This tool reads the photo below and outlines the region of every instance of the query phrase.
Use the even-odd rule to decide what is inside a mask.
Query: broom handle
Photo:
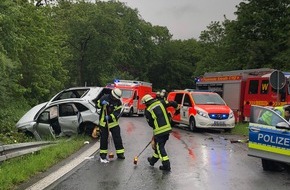
[[[146,146],[139,154],[137,157],[139,157],[145,150],[151,143],[152,140],[150,140],[150,141]]]
[[[109,128],[108,122],[106,119],[106,122],[108,130],[108,136],[110,145],[109,143],[110,146],[110,149],[112,149],[112,140]],[[105,108],[105,112],[106,116],[108,115],[107,112],[107,105]]]

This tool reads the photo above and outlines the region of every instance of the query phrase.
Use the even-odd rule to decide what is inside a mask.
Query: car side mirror
[[[285,122],[279,122],[276,126],[277,129],[285,129],[290,130],[290,128],[289,124],[288,124]]]

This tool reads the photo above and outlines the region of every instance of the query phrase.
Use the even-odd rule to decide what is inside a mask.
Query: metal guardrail
[[[31,153],[38,151],[44,148],[53,145],[51,144],[56,144],[56,142],[50,141],[41,141],[39,142],[31,142],[14,144],[2,145],[0,145],[0,162],[16,157]]]

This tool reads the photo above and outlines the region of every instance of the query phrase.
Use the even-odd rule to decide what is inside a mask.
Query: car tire
[[[195,132],[193,131],[198,131],[198,129],[196,127],[196,123],[194,117],[191,117],[189,123],[189,127],[190,131]]]
[[[262,166],[264,171],[268,171],[271,170],[272,166],[271,168],[271,161],[265,159],[261,159],[262,163]]]
[[[285,168],[282,163],[275,161],[265,159],[261,159],[262,161],[262,166],[264,171],[274,171],[281,172],[281,171],[285,170]]]
[[[83,134],[86,135],[91,136],[92,133],[95,127],[95,124],[91,123],[84,123],[86,124],[82,124],[79,128],[78,132],[79,134]]]
[[[171,113],[170,115],[168,112],[168,118],[170,123],[173,128],[176,124],[172,119]]]
[[[131,117],[133,116],[133,108],[131,108],[129,113],[128,116]]]

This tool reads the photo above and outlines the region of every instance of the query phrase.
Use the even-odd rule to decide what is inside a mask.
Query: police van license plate
[[[225,122],[223,121],[214,121],[213,126],[226,126]]]

